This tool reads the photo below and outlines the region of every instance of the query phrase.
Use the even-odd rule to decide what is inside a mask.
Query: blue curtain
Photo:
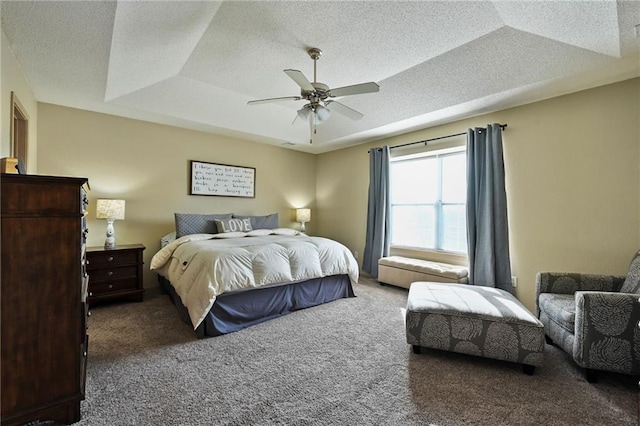
[[[502,128],[498,123],[482,128],[469,129],[467,135],[467,217],[469,272],[469,280],[471,284],[496,287],[513,293],[511,282],[506,193],[502,143]]]
[[[389,173],[389,145],[381,148],[370,149],[370,173],[368,202],[366,241],[363,258],[363,270],[376,278],[378,275],[378,259],[389,255],[390,241],[390,212],[391,206],[389,192],[390,188]]]

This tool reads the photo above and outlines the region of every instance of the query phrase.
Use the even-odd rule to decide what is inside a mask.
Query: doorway
[[[28,150],[28,121],[29,119],[25,109],[14,92],[11,92],[11,132],[10,136],[11,140],[11,157],[18,158],[26,169]]]

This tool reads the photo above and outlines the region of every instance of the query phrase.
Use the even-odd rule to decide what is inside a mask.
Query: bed
[[[165,236],[158,251],[151,260],[151,270],[157,272],[161,286],[171,297],[182,320],[193,327],[198,337],[215,336],[237,331],[291,312],[344,298],[354,297],[353,286],[358,280],[358,265],[350,251],[337,241],[320,237],[312,237],[291,229],[273,227],[275,220],[259,222],[262,217],[244,217],[244,227],[239,228],[229,217],[207,220],[214,223],[222,221],[222,233],[210,224],[179,231],[178,218],[176,214],[176,236]]]

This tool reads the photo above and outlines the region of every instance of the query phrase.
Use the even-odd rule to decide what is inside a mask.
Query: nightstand
[[[101,301],[109,301],[124,298],[139,302],[143,301],[143,253],[145,246],[141,244],[132,244],[128,245],[119,245],[114,248],[106,249],[102,247],[89,247],[86,252],[87,272],[89,276],[89,282],[88,286],[89,296],[88,300],[90,304]]]

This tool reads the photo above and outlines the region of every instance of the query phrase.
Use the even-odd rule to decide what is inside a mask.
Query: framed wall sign
[[[205,162],[190,160],[190,169],[191,173],[190,188],[190,195],[204,195],[255,198],[255,182],[256,170],[255,168]]]

